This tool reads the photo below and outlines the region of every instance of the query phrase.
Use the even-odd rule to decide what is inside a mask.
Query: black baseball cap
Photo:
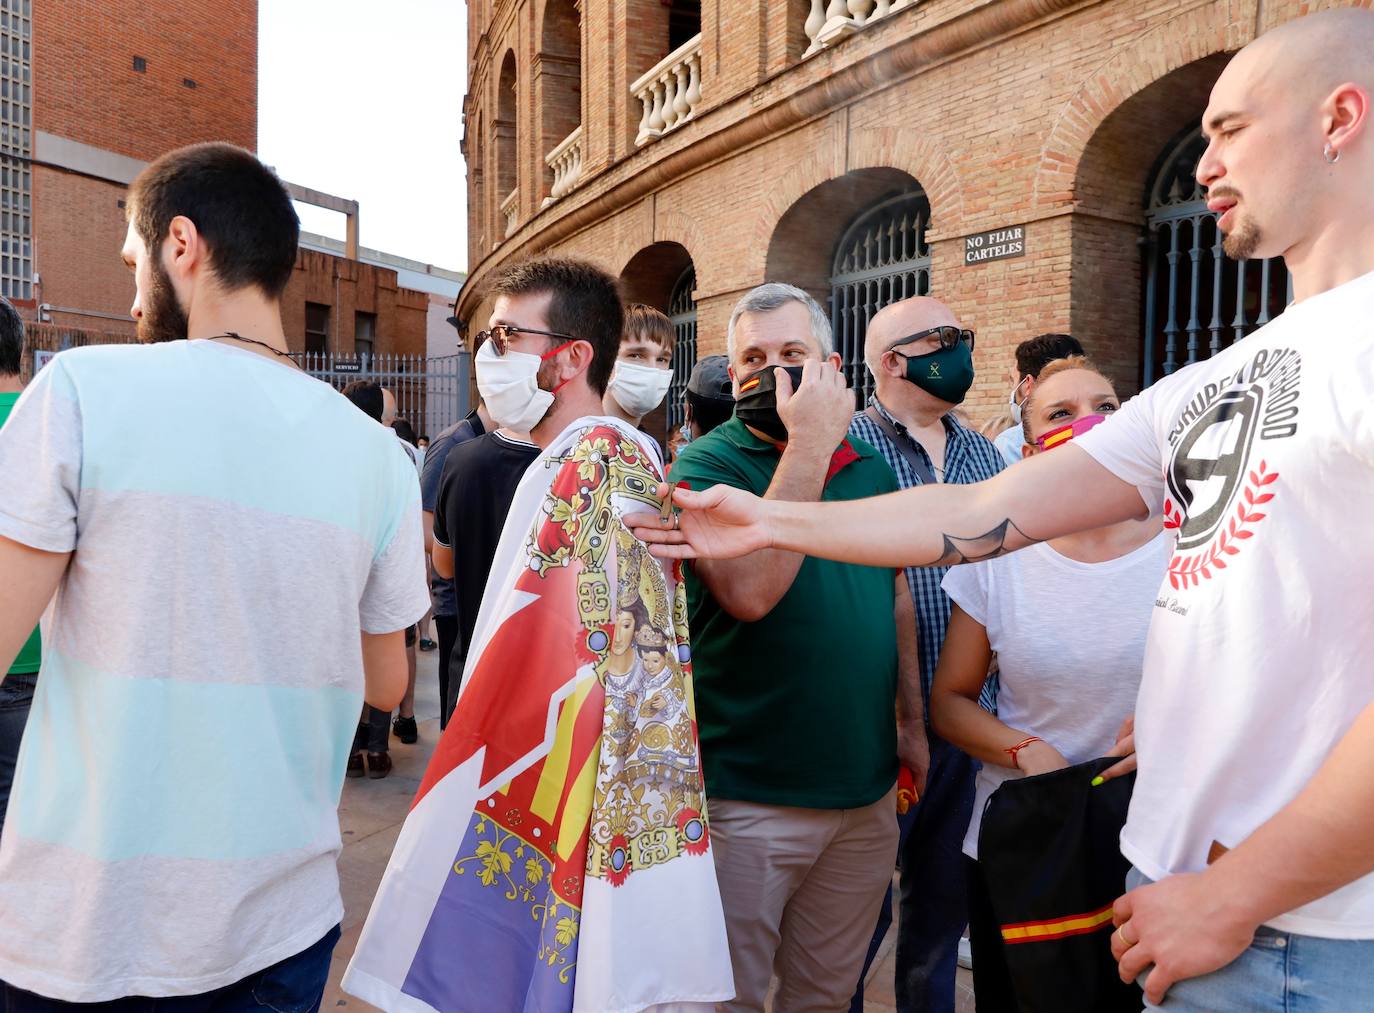
[[[703,398],[733,402],[733,387],[728,371],[728,358],[724,355],[712,355],[699,360],[693,368],[686,387],[687,391]]]

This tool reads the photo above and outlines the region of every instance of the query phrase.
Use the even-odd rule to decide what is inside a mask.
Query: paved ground
[[[322,1006],[323,1013],[337,1013],[346,1007],[350,1013],[365,1013],[374,1007],[339,991],[339,981],[357,943],[364,918],[438,736],[437,652],[420,653],[416,709],[421,741],[409,747],[392,739],[393,772],[382,780],[356,779],[346,780],[340,807],[340,823],[344,846],[339,867],[345,914]],[[893,995],[894,935],[889,933],[866,983],[865,1013],[885,1013],[896,1009]],[[968,971],[960,970],[956,1013],[974,1013],[972,985]]]

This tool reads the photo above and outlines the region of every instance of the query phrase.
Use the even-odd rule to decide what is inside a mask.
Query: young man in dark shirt
[[[528,466],[540,455],[538,447],[506,429],[499,429],[452,447],[445,460],[434,512],[432,560],[437,575],[454,581],[458,636],[449,659],[448,693],[443,703],[445,719],[450,715],[457,698],[465,662],[491,565],[515,491]]]

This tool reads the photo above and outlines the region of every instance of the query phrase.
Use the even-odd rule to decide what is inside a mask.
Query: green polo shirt
[[[39,630],[36,628],[23,646],[10,669],[9,674],[36,674],[40,669],[41,651]],[[20,395],[16,393],[0,393],[0,427],[3,427]]]
[[[810,808],[852,808],[874,803],[891,789],[897,777],[894,704],[897,684],[897,652],[894,613],[894,570],[805,558],[790,589],[766,618],[744,623],[724,611],[689,568],[685,566],[697,715],[708,797]],[[764,495],[780,459],[779,451],[734,418],[682,449],[670,476],[700,490],[719,483]],[[898,490],[890,467],[870,445],[853,439],[836,460],[854,457],[827,480],[822,500],[857,500]]]

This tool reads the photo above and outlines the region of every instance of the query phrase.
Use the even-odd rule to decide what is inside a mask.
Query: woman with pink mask
[[[989,797],[1006,780],[1045,773],[1105,756],[1130,752],[1130,739],[1116,740],[1133,711],[1142,670],[1146,633],[1172,547],[1157,520],[1128,521],[1031,546],[1024,551],[950,569],[942,585],[955,604],[930,695],[931,723],[938,735],[983,762],[976,784],[974,814],[963,845],[970,862],[970,930],[978,1010],[1016,1011],[1017,1007],[1002,948],[1002,937],[979,865],[978,843],[982,814]],[[1083,356],[1072,356],[1047,365],[1023,405],[1024,457],[1050,452],[1092,428],[1121,406],[1110,382]],[[995,653],[1000,674],[996,715],[979,708],[978,696]]]

